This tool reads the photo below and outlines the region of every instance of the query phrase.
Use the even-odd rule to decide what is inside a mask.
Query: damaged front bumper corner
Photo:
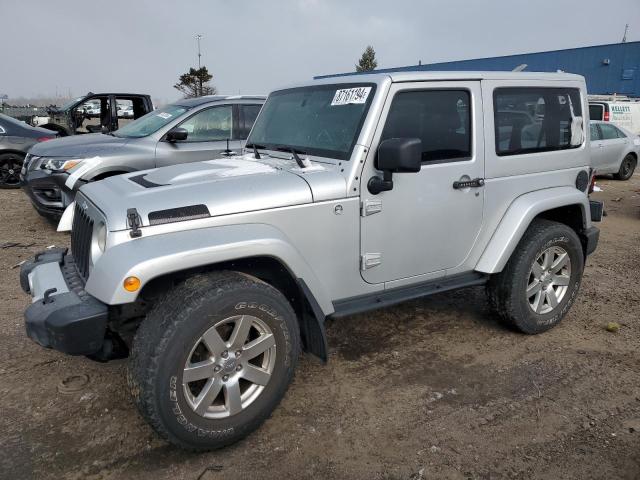
[[[34,259],[26,262],[22,265],[20,273],[21,288],[32,296],[32,303],[25,311],[25,325],[27,335],[41,346],[54,349],[67,354],[76,355],[94,355],[102,350],[107,331],[108,313],[108,306],[88,294],[84,289],[84,281],[78,273],[72,256],[67,254],[67,249],[53,249],[37,254]]]

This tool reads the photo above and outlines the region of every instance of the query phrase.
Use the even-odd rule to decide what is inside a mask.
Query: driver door
[[[463,265],[473,246],[481,228],[483,215],[484,187],[454,188],[454,182],[484,178],[484,143],[480,81],[439,83],[433,82],[397,83],[392,85],[380,122],[374,137],[372,155],[380,142],[389,138],[419,138],[422,142],[422,165],[419,173],[393,173],[393,189],[376,195],[369,193],[367,183],[371,175],[382,175],[378,170],[364,170],[361,188],[362,204],[361,227],[361,274],[364,280],[373,284],[385,283],[390,286],[421,281],[446,275],[447,270]]]
[[[185,141],[168,142],[163,139],[158,142],[156,149],[156,166],[159,167],[179,163],[209,160],[222,157],[227,147],[227,138],[230,150],[239,153],[242,146],[242,141],[233,139],[232,105],[223,105],[202,109],[174,127],[182,128],[188,131],[188,137]]]

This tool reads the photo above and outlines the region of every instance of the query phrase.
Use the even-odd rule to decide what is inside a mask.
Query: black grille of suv
[[[91,250],[91,245],[93,226],[93,220],[90,219],[85,210],[76,203],[72,228],[71,237],[71,249],[78,271],[82,277],[86,280],[88,276]]]

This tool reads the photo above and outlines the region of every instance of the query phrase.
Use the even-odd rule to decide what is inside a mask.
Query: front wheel
[[[538,219],[533,222],[519,243],[503,271],[492,276],[487,287],[488,295],[492,308],[503,321],[524,333],[533,334],[544,332],[559,323],[568,311],[578,293],[583,271],[584,259],[581,243],[575,232],[566,225],[543,219]]]
[[[223,447],[239,440],[257,428],[271,413],[283,396],[292,379],[300,348],[298,323],[291,306],[279,291],[258,279],[234,272],[220,272],[215,274],[192,277],[177,287],[155,306],[141,325],[134,339],[128,374],[128,380],[133,397],[142,415],[162,437],[181,448],[200,451]]]
[[[621,164],[618,172],[613,176],[618,180],[626,180],[630,179],[634,172],[637,162],[636,158],[631,154],[626,155]]]

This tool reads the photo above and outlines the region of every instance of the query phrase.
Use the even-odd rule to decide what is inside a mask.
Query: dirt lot
[[[232,478],[315,479],[342,478],[375,479],[463,478],[640,479],[640,173],[629,182],[598,181],[604,191],[594,195],[607,201],[608,216],[603,223],[600,248],[588,261],[581,295],[561,325],[544,335],[528,337],[503,328],[490,314],[481,287],[435,296],[368,314],[358,315],[327,324],[332,358],[325,367],[309,356],[303,357],[295,381],[283,402],[264,426],[243,442],[222,451],[199,455],[182,453],[160,441],[138,415],[128,396],[124,375],[126,361],[100,364],[42,349],[24,336],[22,313],[30,299],[19,289],[16,263],[51,244],[66,245],[69,237],[58,233],[35,213],[21,191],[0,191],[0,243],[15,242],[33,246],[1,248],[0,367],[0,477],[10,479],[228,479]],[[70,376],[85,375],[86,385],[68,394],[65,382]],[[609,320],[621,323],[619,333],[608,333],[603,327]]]

